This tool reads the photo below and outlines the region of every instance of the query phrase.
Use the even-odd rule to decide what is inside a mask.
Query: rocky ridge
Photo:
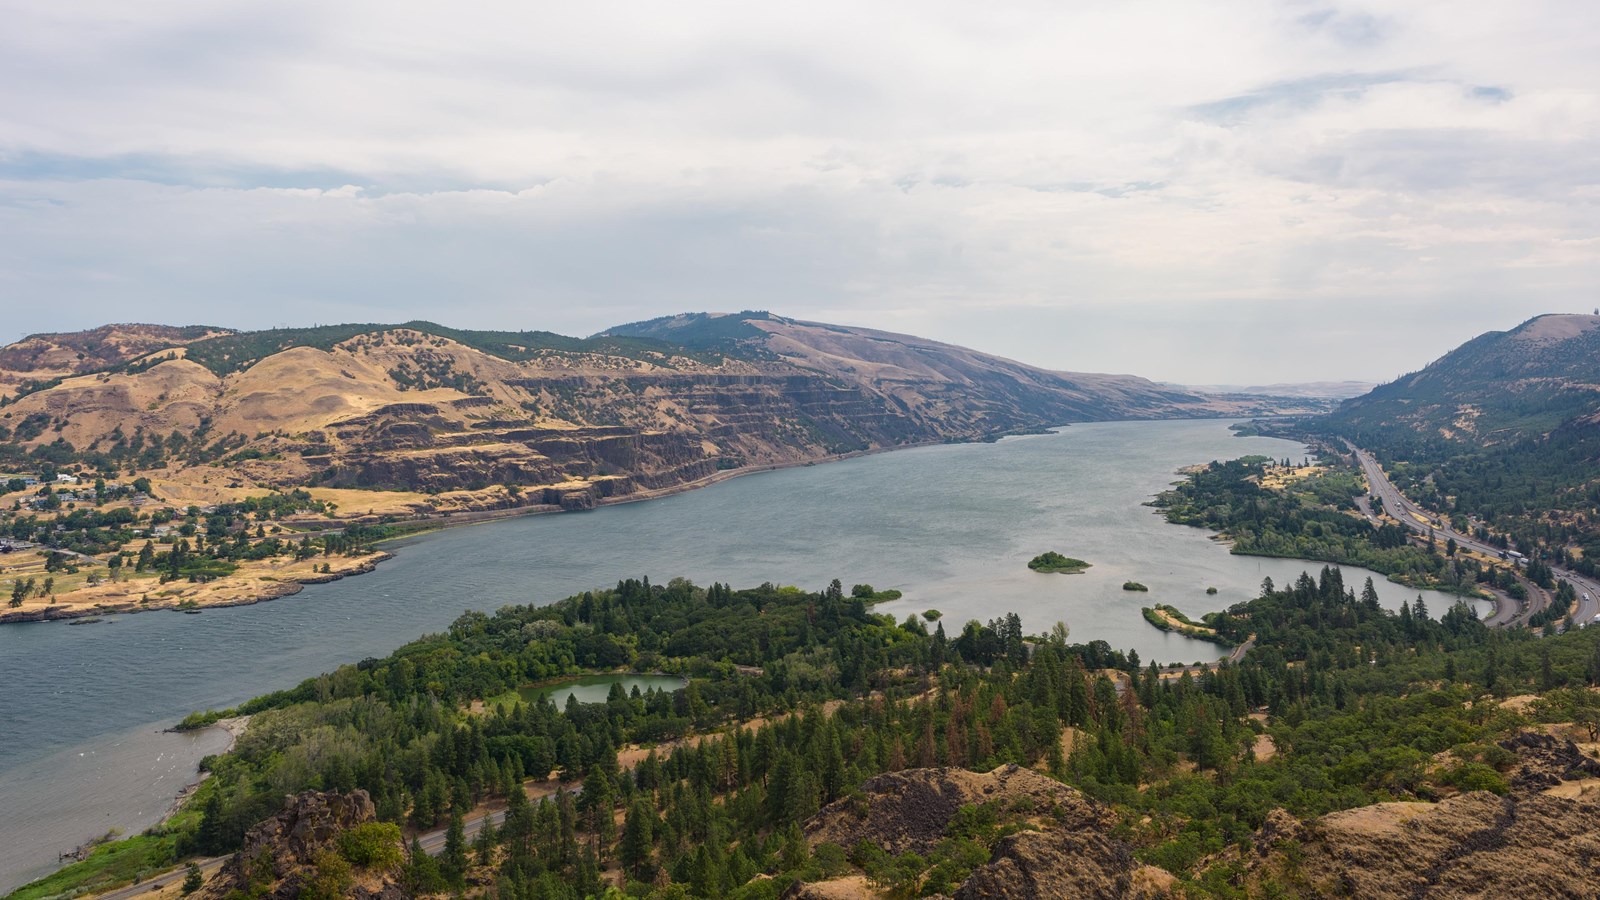
[[[1075,421],[1248,413],[1254,410],[1126,376],[1057,373],[916,337],[747,314],[731,344],[628,333],[579,340],[536,332],[467,332],[421,323],[237,333],[203,327],[113,326],[73,335],[40,335],[0,350],[0,448],[22,469],[30,458],[105,460],[114,467],[181,482],[188,474],[234,496],[297,486],[420,494],[404,502],[414,514],[505,506],[572,509],[706,481],[720,473],[802,463],[843,455],[934,442],[969,441]],[[476,494],[504,484],[518,487],[513,496],[436,503],[440,493]]]
[[[1600,763],[1583,756],[1572,742],[1534,733],[1523,733],[1500,744],[1517,755],[1507,796],[1480,791],[1461,794],[1436,803],[1394,802],[1336,812],[1304,824],[1282,810],[1274,810],[1254,842],[1255,849],[1242,855],[1250,883],[1257,889],[1269,880],[1304,897],[1354,897],[1402,900],[1511,897],[1594,898],[1600,881],[1600,789],[1557,797],[1547,789],[1571,780],[1600,776]]]

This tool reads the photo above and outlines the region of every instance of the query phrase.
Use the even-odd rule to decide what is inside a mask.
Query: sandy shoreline
[[[215,755],[220,755],[230,752],[247,729],[251,716],[245,715],[220,719],[208,728],[225,731],[230,736],[227,745]],[[188,800],[193,797],[203,782],[210,777],[210,772],[199,772],[195,780],[187,784],[180,790],[167,810],[159,822],[164,824],[177,814]]]
[[[373,571],[377,564],[392,557],[388,552],[376,551],[357,557],[336,557],[329,561],[342,567],[327,574],[315,571],[318,559],[289,562],[278,560],[244,564],[239,574],[201,583],[153,584],[147,580],[110,582],[73,594],[59,595],[55,604],[31,609],[0,612],[0,625],[30,622],[66,621],[70,624],[92,624],[86,620],[104,616],[153,611],[188,612],[266,602],[300,593],[305,585],[325,583]]]

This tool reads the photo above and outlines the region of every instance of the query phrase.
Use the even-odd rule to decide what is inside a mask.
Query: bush
[[[303,886],[299,895],[302,900],[339,900],[345,896],[353,885],[353,880],[350,863],[339,854],[328,850],[317,852],[315,859],[315,875]]]
[[[1509,792],[1509,786],[1504,777],[1489,765],[1478,762],[1465,762],[1440,772],[1440,781],[1464,791],[1486,790],[1501,796]]]
[[[403,863],[402,839],[399,827],[392,823],[372,822],[358,825],[341,833],[338,838],[340,854],[352,864],[361,868],[388,871],[396,869]]]

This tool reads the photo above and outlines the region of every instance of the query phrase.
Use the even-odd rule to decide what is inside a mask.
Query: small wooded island
[[[1034,571],[1046,573],[1076,574],[1081,573],[1092,565],[1088,562],[1078,559],[1067,557],[1055,551],[1047,551],[1036,556],[1028,563],[1028,567]]]

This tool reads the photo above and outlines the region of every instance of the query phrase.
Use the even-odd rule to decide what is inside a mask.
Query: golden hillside
[[[175,495],[235,494],[296,486],[400,492],[423,498],[510,485],[482,503],[586,507],[608,498],[665,490],[747,467],[789,464],[842,454],[936,441],[972,440],[1072,421],[1246,412],[1132,377],[1054,373],[953,346],[900,335],[749,314],[713,322],[738,329],[733,341],[703,341],[690,331],[604,335],[584,341],[540,332],[466,332],[424,323],[234,333],[222,329],[109,326],[80,334],[33,336],[0,351],[0,385],[8,385],[0,420],[4,468],[31,472],[47,461],[68,469],[153,477]],[[438,506],[425,500],[405,505],[418,513]]]

